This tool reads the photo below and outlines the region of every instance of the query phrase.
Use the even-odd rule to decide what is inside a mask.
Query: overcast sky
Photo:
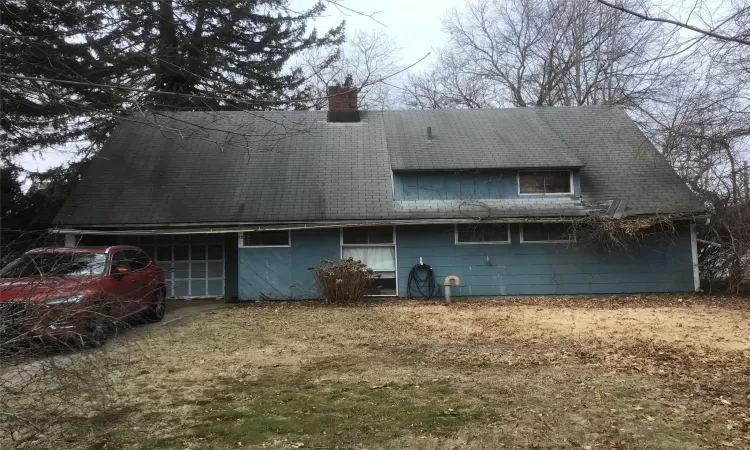
[[[441,20],[447,10],[464,5],[466,1],[458,0],[380,0],[376,1],[354,0],[343,0],[341,4],[367,14],[379,12],[373,16],[385,26],[379,24],[371,19],[328,5],[324,18],[316,19],[315,24],[320,31],[327,30],[339,24],[342,20],[346,21],[347,34],[351,36],[358,30],[379,30],[392,37],[402,49],[400,55],[405,65],[409,65],[418,60],[434,48],[440,47],[444,38],[441,29]],[[317,0],[291,0],[291,7],[298,10],[311,7]],[[421,65],[426,65],[429,60],[425,60]],[[421,67],[415,67],[416,71]]]

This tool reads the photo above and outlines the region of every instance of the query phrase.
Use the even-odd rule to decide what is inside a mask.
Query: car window
[[[106,262],[106,255],[102,253],[44,252],[26,254],[15,260],[0,270],[0,278],[38,277],[43,276],[69,276],[102,275]]]
[[[112,267],[116,266],[120,266],[125,267],[129,269],[131,268],[127,257],[124,251],[116,251],[112,257]]]
[[[151,261],[149,257],[142,251],[130,250],[123,251],[128,259],[130,268],[134,271],[143,269],[149,265]]]

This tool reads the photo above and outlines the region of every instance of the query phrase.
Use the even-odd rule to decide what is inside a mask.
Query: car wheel
[[[146,314],[146,320],[153,322],[158,322],[162,320],[165,314],[166,310],[166,289],[164,285],[158,287],[154,294],[153,302],[151,306],[148,310]]]
[[[100,346],[106,342],[112,332],[114,324],[108,308],[100,305],[95,305],[90,312],[86,323],[84,341],[89,347],[96,347]]]

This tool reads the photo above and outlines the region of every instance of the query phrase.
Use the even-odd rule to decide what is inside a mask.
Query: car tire
[[[166,310],[166,287],[162,285],[155,290],[153,302],[145,314],[145,319],[149,322],[160,322],[164,317]]]
[[[109,310],[106,306],[99,304],[95,304],[92,308],[86,321],[85,329],[85,333],[83,337],[85,345],[89,347],[98,347],[104,344],[113,332],[115,326]]]

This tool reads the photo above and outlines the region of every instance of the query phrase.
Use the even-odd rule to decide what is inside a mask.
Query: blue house
[[[219,296],[244,299],[319,298],[309,267],[324,259],[356,258],[381,275],[372,285],[372,295],[407,297],[439,292],[447,275],[461,279],[454,296],[593,294],[691,291],[699,289],[694,221],[700,219],[704,207],[621,108],[609,106],[455,110],[357,111],[355,89],[331,88],[331,111],[289,111],[187,112],[155,113],[123,121],[114,131],[57,218],[57,232],[65,234],[68,245],[129,243],[141,246],[166,273],[170,297]],[[636,245],[617,249],[579,240],[570,232],[571,224],[602,217],[624,220],[667,215],[678,219],[673,232],[653,232]],[[421,283],[430,268],[435,282]]]

